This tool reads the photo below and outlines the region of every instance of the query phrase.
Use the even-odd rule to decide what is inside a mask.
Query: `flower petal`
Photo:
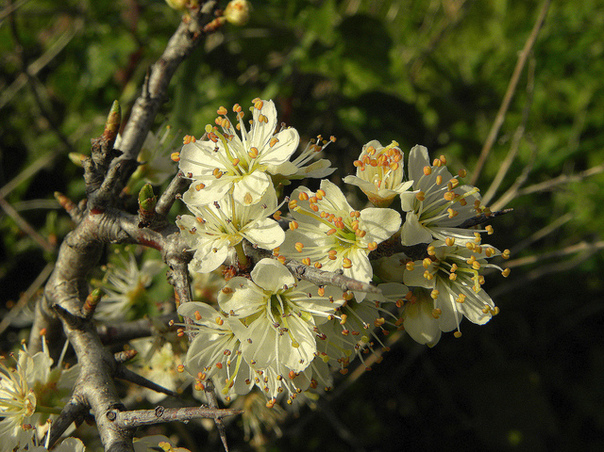
[[[423,170],[425,166],[431,166],[428,151],[426,147],[421,145],[415,145],[411,150],[409,154],[409,163],[408,167],[409,179],[414,180],[416,184],[424,175]]]
[[[277,124],[277,115],[276,108],[272,100],[262,100],[262,107],[259,109],[255,107],[253,109],[253,123],[250,131],[248,147],[255,147],[260,150],[269,142],[271,137],[275,131]]]
[[[413,212],[407,212],[406,216],[406,220],[401,229],[401,240],[403,245],[410,246],[422,243],[430,243],[432,240],[432,236],[429,230],[420,224],[418,216]]]
[[[203,182],[204,188],[198,188],[202,186],[194,181],[189,188],[183,195],[183,201],[187,204],[198,206],[206,205],[220,200],[224,198],[232,186],[232,180],[226,177],[217,179],[212,176]]]
[[[256,204],[262,197],[270,185],[271,183],[269,177],[266,173],[260,171],[256,171],[247,175],[246,175],[234,183],[233,197],[239,204],[246,205]]]
[[[271,250],[282,244],[285,238],[285,233],[276,221],[269,218],[265,218],[256,222],[243,233],[244,237],[252,243],[264,249]]]
[[[268,143],[264,145],[260,159],[260,163],[264,165],[279,165],[287,161],[295,151],[299,144],[299,135],[296,129],[292,128],[288,128],[283,130],[271,137]],[[276,141],[276,143],[272,146],[269,144]]]
[[[252,280],[266,291],[276,293],[282,291],[284,285],[293,286],[296,281],[293,276],[285,266],[275,259],[268,258],[264,258],[255,266],[251,273]]]
[[[363,243],[368,243],[374,241],[379,243],[390,238],[393,234],[399,230],[401,223],[401,218],[397,211],[386,208],[376,208],[370,207],[361,211],[360,218],[364,224],[363,229],[367,230],[367,233],[363,239]]]
[[[193,260],[190,263],[191,270],[203,273],[207,273],[212,271],[219,267],[226,260],[229,251],[228,244],[217,241],[211,241],[200,244],[200,245],[195,252]]]

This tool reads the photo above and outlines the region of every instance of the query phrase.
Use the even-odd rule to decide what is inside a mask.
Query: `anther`
[[[259,152],[257,148],[252,146],[248,152],[249,157],[253,159],[257,158],[259,154]]]

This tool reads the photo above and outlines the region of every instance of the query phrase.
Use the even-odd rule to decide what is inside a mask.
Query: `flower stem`
[[[242,241],[238,243],[235,247],[237,253],[238,261],[240,267],[243,268],[247,267],[248,263],[248,259],[243,249],[243,243]]]
[[[39,405],[37,405],[35,411],[39,413],[56,414],[60,414],[61,410],[62,409],[52,407],[48,407]]]

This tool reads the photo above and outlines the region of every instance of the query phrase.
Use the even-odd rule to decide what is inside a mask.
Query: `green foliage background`
[[[269,442],[268,450],[368,451],[457,449],[466,450],[604,450],[604,372],[602,250],[604,177],[601,173],[517,197],[506,204],[515,211],[494,222],[493,245],[514,250],[512,259],[526,258],[529,264],[516,267],[506,281],[493,274],[488,288],[502,313],[485,327],[462,324],[463,338],[446,335],[434,349],[420,348],[407,339],[394,346],[382,363],[311,411],[305,408],[285,425],[283,438]],[[327,151],[340,169],[334,181],[352,172],[352,161],[368,140],[398,141],[403,151],[420,142],[435,156],[445,154],[454,170],[464,167],[471,173],[503,98],[519,54],[531,31],[543,2],[531,0],[373,0],[254,0],[251,20],[243,29],[228,26],[208,39],[179,69],[157,125],[167,122],[184,133],[200,136],[220,105],[247,104],[256,96],[276,100],[281,120],[297,128],[306,139],[321,133],[339,138]],[[37,1],[4,3],[0,26],[0,193],[4,210],[0,210],[0,310],[5,313],[56,254],[56,246],[70,229],[70,221],[54,200],[52,192],[61,191],[77,201],[84,196],[80,170],[68,160],[68,152],[88,153],[90,139],[99,135],[112,101],[117,98],[127,113],[137,95],[146,72],[161,52],[181,17],[159,0]],[[553,1],[488,162],[477,183],[485,193],[512,145],[518,127],[525,126],[517,157],[497,194],[505,192],[528,165],[531,169],[525,187],[565,175],[570,176],[603,164],[604,156],[604,39],[604,3],[596,0],[576,2]],[[46,252],[6,209],[8,204],[55,250]],[[25,334],[14,327],[2,335],[2,350],[10,349]],[[247,450],[240,433],[233,427],[234,450]],[[553,223],[559,225],[542,237],[532,235]]]

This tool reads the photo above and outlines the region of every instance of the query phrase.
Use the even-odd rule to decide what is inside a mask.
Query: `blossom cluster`
[[[484,324],[499,310],[483,289],[485,268],[498,268],[506,277],[509,272],[487,262],[489,258],[509,255],[481,242],[483,233],[492,234],[492,227],[473,228],[489,217],[490,211],[481,204],[478,188],[462,184],[464,171],[452,176],[443,157],[430,161],[426,147],[416,145],[409,153],[405,172],[405,156],[396,141],[384,147],[376,139],[366,144],[354,164],[357,173],[344,178],[345,183],[361,188],[371,206],[360,209],[352,207],[339,186],[324,178],[334,171],[326,159],[313,159],[332,140],[314,140],[294,158],[301,139],[296,129],[278,123],[275,105],[271,100],[254,99],[251,120],[247,126],[241,106],[233,106],[234,122],[229,119],[227,108],[220,108],[214,125],[208,125],[201,139],[186,136],[182,150],[171,155],[178,162],[182,177],[192,180],[189,190],[181,197],[192,215],[180,215],[175,222],[193,255],[189,270],[194,274],[209,274],[225,265],[227,279],[213,304],[197,301],[181,305],[177,312],[187,320],[181,331],[192,339],[183,367],[194,377],[196,389],[203,389],[210,378],[226,400],[259,387],[272,407],[282,393],[291,401],[308,389],[330,389],[334,369],[344,373],[352,359],[383,343],[376,330],[387,333],[390,327],[404,329],[416,342],[433,346],[439,341],[441,333],[455,330],[458,337],[463,316],[475,324]],[[290,262],[344,275],[368,290],[346,291],[327,284],[320,286],[295,278],[285,264]],[[301,185],[283,200],[281,193],[293,180],[323,178],[315,192]],[[288,216],[278,210],[286,203]],[[369,290],[369,283],[377,284],[377,290]],[[263,253],[250,253],[254,249],[267,250]]]
[[[8,358],[0,357],[0,436],[2,440],[0,444],[0,451],[27,450],[46,450],[43,446],[42,440],[48,429],[52,420],[47,413],[63,405],[66,400],[78,374],[77,365],[68,370],[63,370],[61,366],[52,367],[53,361],[43,339],[43,350],[35,354],[30,354],[25,346],[18,352],[17,356],[12,355]],[[74,446],[81,444],[78,440],[71,440]],[[78,450],[78,448],[69,448],[65,445],[65,450]],[[14,360],[14,366],[9,362]]]

